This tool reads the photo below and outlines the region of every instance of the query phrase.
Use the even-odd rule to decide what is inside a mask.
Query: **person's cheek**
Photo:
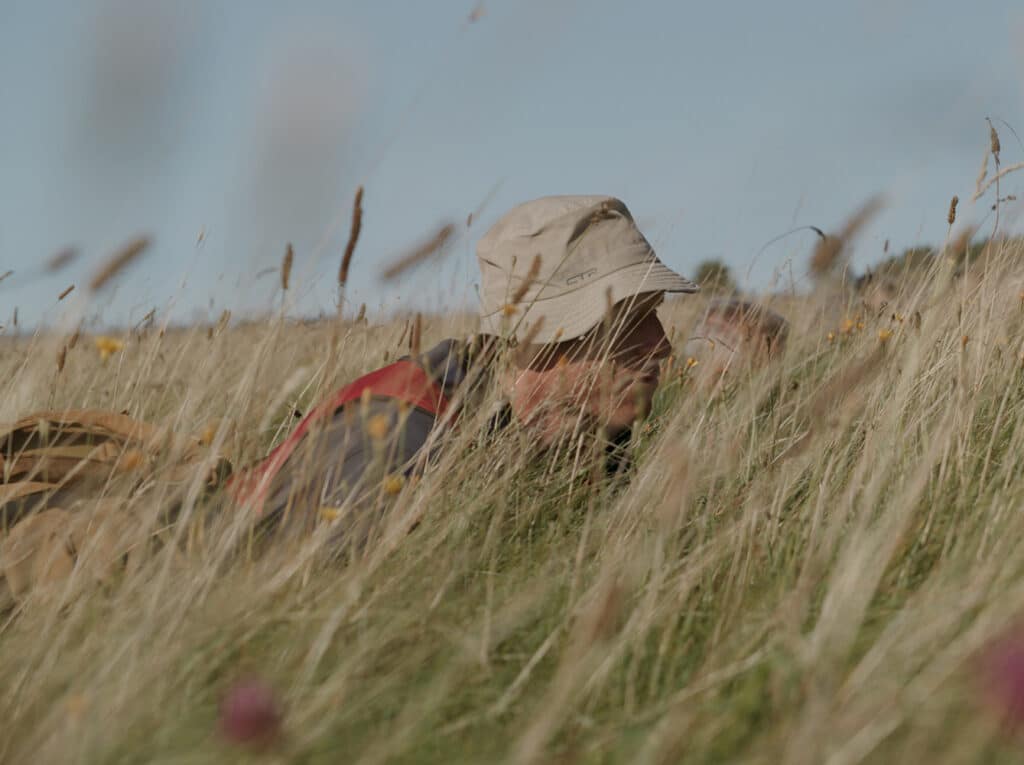
[[[617,381],[614,397],[611,402],[611,407],[605,410],[608,424],[617,427],[630,427],[635,420],[645,417],[650,407],[650,393],[649,386],[635,380],[630,376],[625,376]]]

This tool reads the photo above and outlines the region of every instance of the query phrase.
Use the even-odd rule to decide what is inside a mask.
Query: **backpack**
[[[0,428],[0,574],[10,596],[20,600],[36,585],[62,580],[74,568],[79,552],[89,547],[92,573],[104,579],[114,562],[125,558],[124,540],[132,537],[133,523],[124,506],[140,484],[152,480],[179,482],[193,479],[197,463],[208,455],[202,438],[176,439],[171,428],[161,428],[117,412],[85,409],[37,412]],[[213,468],[205,478],[208,487],[219,485],[230,471],[230,463],[215,455]]]

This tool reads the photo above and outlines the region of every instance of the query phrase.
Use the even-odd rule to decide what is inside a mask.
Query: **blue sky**
[[[181,321],[273,306],[276,278],[254,276],[279,262],[287,241],[296,248],[295,313],[333,311],[334,277],[347,234],[352,193],[366,185],[364,229],[351,274],[350,299],[378,311],[408,308],[435,310],[473,304],[475,241],[503,210],[530,197],[558,193],[611,193],[624,199],[665,262],[687,275],[708,256],[730,262],[750,289],[766,289],[780,277],[800,279],[813,234],[793,235],[754,255],[771,239],[799,224],[834,228],[872,193],[885,193],[889,204],[860,241],[854,262],[859,268],[879,258],[885,238],[895,247],[942,240],[950,195],[960,194],[962,219],[981,221],[988,210],[967,205],[987,142],[987,115],[1024,132],[1024,6],[1008,0],[978,3],[912,0],[845,2],[710,3],[591,0],[484,0],[478,20],[469,22],[475,0],[329,2],[86,0],[71,2],[0,0],[0,271],[16,271],[0,285],[0,323],[7,323],[16,305],[23,323],[50,322],[81,303],[56,304],[57,293],[80,282],[120,243],[141,232],[153,235],[155,246],[89,313],[107,323],[135,322],[154,306]],[[448,258],[382,285],[379,269],[449,219],[460,223],[460,236]],[[40,275],[40,264],[68,244],[80,248],[81,260],[57,275]],[[1024,160],[1024,145],[999,121],[1005,163]],[[1010,177],[1003,193],[1019,192],[1020,180]],[[466,215],[484,205],[466,231]]]

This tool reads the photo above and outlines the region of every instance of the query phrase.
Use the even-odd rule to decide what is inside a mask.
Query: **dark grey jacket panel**
[[[310,531],[326,513],[331,514],[339,532],[359,531],[358,536],[364,537],[386,503],[384,491],[411,473],[435,423],[434,416],[413,407],[402,414],[395,401],[372,399],[364,409],[358,402],[339,409],[329,421],[309,433],[282,466],[270,488],[264,509],[268,523],[304,533]]]
[[[364,539],[380,519],[387,504],[387,495],[422,463],[422,450],[436,424],[434,416],[420,409],[405,407],[401,411],[397,401],[390,399],[370,399],[367,406],[354,402],[338,409],[329,420],[312,428],[282,466],[270,487],[264,507],[266,524],[302,533],[310,531],[327,512],[340,535]],[[446,339],[417,359],[430,378],[441,386],[447,398],[451,398],[467,379],[471,356],[466,343]]]

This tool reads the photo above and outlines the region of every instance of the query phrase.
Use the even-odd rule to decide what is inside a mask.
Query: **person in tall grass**
[[[785,350],[790,325],[782,315],[759,303],[734,296],[718,298],[710,301],[702,316],[693,328],[689,338],[683,348],[683,355],[694,368],[694,377],[705,391],[720,385],[727,379],[762,367]]]
[[[323,516],[345,519],[339,526],[355,534],[354,526],[373,522],[377,514],[352,509],[384,494],[394,494],[445,441],[445,436],[466,411],[478,408],[496,389],[501,401],[490,423],[494,429],[516,422],[534,438],[540,452],[566,436],[586,430],[600,435],[612,449],[627,440],[632,424],[647,415],[670,344],[656,311],[666,293],[697,293],[697,285],[662,264],[622,200],[606,196],[554,196],[532,200],[510,210],[481,238],[476,252],[480,269],[480,335],[467,339],[447,339],[418,357],[407,357],[348,384],[310,412],[289,437],[263,461],[234,479],[229,489],[237,502],[249,507],[270,525],[307,530]]]

